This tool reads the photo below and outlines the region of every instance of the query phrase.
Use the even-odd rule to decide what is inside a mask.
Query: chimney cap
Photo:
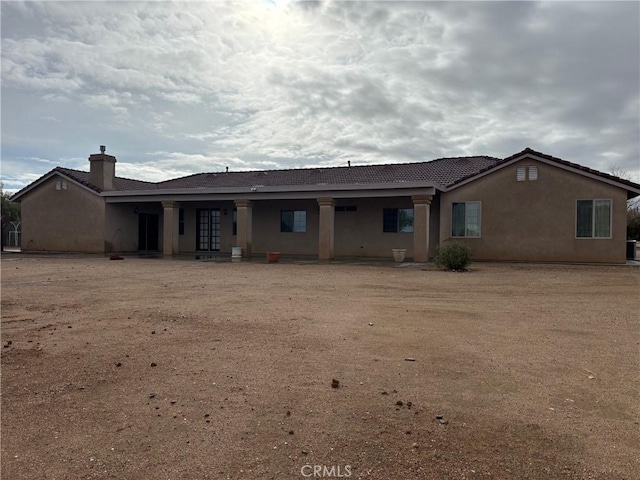
[[[100,145],[100,151],[103,155],[104,154],[106,150],[106,146],[104,145]]]

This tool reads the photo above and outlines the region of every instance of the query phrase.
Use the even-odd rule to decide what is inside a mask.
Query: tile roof
[[[217,173],[202,173],[157,183],[159,189],[219,188],[230,187],[273,186],[337,185],[352,184],[374,184],[418,181],[430,182],[445,187],[496,164],[500,159],[484,156],[471,157],[445,158],[428,162],[395,164],[315,168]]]
[[[114,191],[140,191],[207,189],[261,186],[270,187],[333,185],[357,185],[410,182],[428,182],[445,189],[500,166],[519,157],[529,154],[611,180],[636,189],[640,189],[640,185],[617,177],[526,148],[522,151],[504,159],[486,156],[442,158],[426,162],[315,168],[207,173],[200,173],[156,183],[116,177],[114,183]],[[89,182],[91,173],[62,167],[58,167],[41,177],[41,180],[57,171],[99,193],[101,190]],[[14,196],[19,196],[34,185],[37,181],[17,192]]]
[[[114,189],[118,191],[141,190],[151,190],[157,188],[155,183],[130,179],[119,177],[115,177],[114,182]],[[60,167],[56,167],[53,171],[57,171],[98,192],[102,190],[90,183],[90,173],[83,171]]]

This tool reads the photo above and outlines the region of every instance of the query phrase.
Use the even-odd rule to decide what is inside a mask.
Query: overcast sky
[[[57,166],[88,170],[87,157],[103,144],[118,158],[117,176],[154,181],[205,171],[321,166],[422,161],[448,156],[489,155],[504,158],[527,147],[607,172],[615,165],[640,181],[640,2],[391,2],[248,0],[236,2],[129,3],[119,2],[1,2],[2,39],[2,179],[6,190],[17,190]]]

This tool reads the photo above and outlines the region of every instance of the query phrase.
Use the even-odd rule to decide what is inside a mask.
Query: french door
[[[196,251],[220,251],[220,209],[197,209],[196,212],[197,219],[196,228]]]

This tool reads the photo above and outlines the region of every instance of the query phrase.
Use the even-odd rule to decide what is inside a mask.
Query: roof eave
[[[64,172],[56,168],[45,174],[41,177],[17,192],[11,197],[11,201],[20,203],[22,198],[28,193],[55,176],[59,176],[88,191],[96,195],[100,195],[100,192],[96,191],[85,184],[64,173]]]
[[[284,193],[295,192],[358,191],[395,189],[399,190],[419,188],[431,188],[445,190],[442,186],[430,181],[414,181],[412,182],[395,182],[368,184],[327,184],[305,185],[273,186],[258,185],[237,187],[225,187],[213,188],[201,187],[170,189],[136,190],[103,191],[100,195],[105,197],[134,196],[146,197],[153,196],[207,194],[237,194],[258,192],[263,193]]]

